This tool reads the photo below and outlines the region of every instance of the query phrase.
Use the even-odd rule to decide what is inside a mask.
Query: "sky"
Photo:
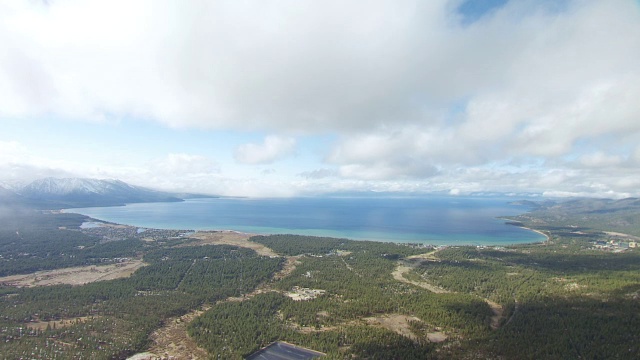
[[[518,196],[586,196],[620,198],[640,195],[640,0],[421,0],[319,1],[279,0],[268,1],[88,0],[0,0],[0,183],[8,187],[49,176],[112,179],[163,190],[238,196],[271,197],[357,192],[441,193],[455,195],[500,193]]]

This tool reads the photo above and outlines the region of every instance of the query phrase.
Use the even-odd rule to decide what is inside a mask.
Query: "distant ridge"
[[[42,209],[54,209],[78,207],[107,206],[123,205],[127,203],[156,202],[172,202],[183,201],[184,197],[194,197],[188,194],[174,194],[131,185],[119,180],[103,180],[83,178],[49,178],[36,180],[22,187],[11,190],[4,188],[0,188],[0,199],[7,203],[17,203],[24,206]]]
[[[604,231],[612,231],[640,237],[640,199],[636,198],[612,199],[590,198],[581,198],[562,201],[547,201],[539,203],[539,207],[528,213],[509,218],[524,223],[533,223],[537,226],[546,226],[563,228],[569,226],[574,229],[580,228]]]
[[[636,211],[640,210],[640,199],[636,198],[627,198],[615,200],[613,199],[585,198],[581,199],[574,199],[558,203],[548,202],[544,204],[541,208],[548,211],[554,211],[566,213],[580,214],[599,213],[608,213],[622,211]]]
[[[14,192],[0,185],[0,204],[4,205],[15,204],[15,203],[19,202],[19,196]]]

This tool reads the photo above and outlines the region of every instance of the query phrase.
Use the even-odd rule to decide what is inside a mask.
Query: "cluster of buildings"
[[[136,238],[141,238],[152,241],[157,241],[175,238],[181,238],[195,233],[191,230],[150,229],[124,225],[120,225],[98,222],[85,222],[81,227],[81,229],[84,233],[101,238],[103,243],[113,241],[117,241]]]
[[[622,241],[613,239],[611,240],[598,240],[593,243],[595,249],[605,250],[610,251],[617,252],[621,252],[625,251],[629,249],[640,247],[637,241]]]

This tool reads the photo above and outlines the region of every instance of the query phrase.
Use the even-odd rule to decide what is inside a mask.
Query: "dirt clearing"
[[[147,355],[150,359],[160,358],[164,359],[168,358],[183,359],[208,359],[208,354],[205,350],[197,346],[196,342],[188,336],[187,329],[188,324],[194,319],[206,311],[208,307],[202,309],[196,310],[180,317],[172,318],[165,321],[165,325],[152,333],[150,337],[152,344],[149,349]]]
[[[425,280],[419,281],[413,281],[404,277],[404,275],[425,262],[432,261],[440,261],[434,255],[438,250],[429,253],[408,257],[404,260],[399,261],[396,268],[392,274],[393,278],[399,281],[420,287],[435,293],[451,293],[451,291],[442,288],[429,283]],[[493,330],[497,330],[500,326],[501,321],[504,317],[504,310],[502,306],[486,298],[480,298],[489,305],[493,313],[490,326]],[[437,338],[437,334],[435,334],[433,338]]]
[[[483,299],[490,307],[493,313],[493,315],[491,318],[491,323],[490,325],[493,330],[497,330],[500,326],[500,322],[504,317],[504,310],[502,306],[488,299]]]
[[[45,330],[48,326],[52,328],[59,329],[71,326],[79,323],[83,323],[90,320],[97,318],[92,316],[82,316],[84,317],[79,317],[60,320],[50,321],[40,321],[28,323],[26,326],[33,329],[40,330]]]
[[[393,278],[399,281],[417,286],[425,289],[435,293],[449,293],[449,291],[445,289],[436,286],[425,281],[413,281],[406,278],[403,275],[414,269],[420,262],[416,262],[415,265],[411,264],[407,265],[406,263],[402,263],[397,266],[395,270],[392,274]]]
[[[218,245],[224,244],[225,245],[230,245],[252,249],[262,256],[273,256],[275,257],[280,256],[268,247],[258,243],[248,241],[249,238],[253,236],[253,234],[243,233],[232,231],[200,231],[188,237],[198,240],[196,243],[190,243],[186,246],[201,245],[207,245],[211,244]]]
[[[398,314],[387,314],[385,315],[376,317],[372,317],[362,318],[366,323],[371,326],[379,326],[395,332],[414,341],[418,341],[418,337],[411,331],[408,321],[422,321],[418,318],[413,316],[409,316]]]
[[[435,250],[428,253],[410,256],[403,260],[400,260],[395,270],[392,274],[393,278],[399,281],[417,286],[435,293],[449,293],[449,291],[429,283],[426,281],[413,281],[406,278],[403,275],[411,271],[425,262],[437,262],[441,261],[434,255],[439,251]]]
[[[17,287],[28,287],[58,285],[60,284],[81,285],[93,282],[127,277],[140,268],[146,265],[142,260],[130,260],[114,264],[97,266],[87,266],[66,268],[53,270],[39,271],[31,274],[15,275],[0,278],[0,284]]]
[[[427,334],[427,337],[429,341],[435,343],[444,342],[449,337],[443,332],[431,332]]]

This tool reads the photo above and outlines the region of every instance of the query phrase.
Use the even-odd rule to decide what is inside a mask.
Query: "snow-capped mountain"
[[[70,207],[122,205],[126,203],[147,202],[178,201],[183,200],[171,194],[131,185],[118,180],[106,180],[75,178],[44,178],[32,182],[17,191],[19,195],[29,203],[35,204],[46,207]]]
[[[117,180],[103,180],[93,179],[71,178],[44,178],[32,182],[19,190],[22,194],[37,195],[62,196],[72,194],[107,194],[113,192],[126,192],[135,191],[136,188],[121,181]]]

